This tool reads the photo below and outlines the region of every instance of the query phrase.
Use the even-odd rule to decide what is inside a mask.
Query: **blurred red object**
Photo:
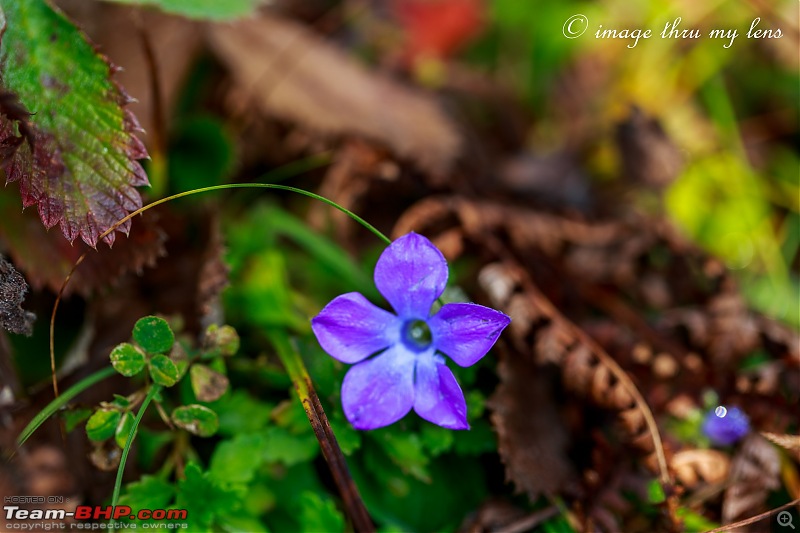
[[[393,11],[405,33],[405,41],[403,49],[403,59],[411,65],[421,59],[444,59],[451,56],[479,34],[484,25],[485,13],[485,0],[392,0]]]

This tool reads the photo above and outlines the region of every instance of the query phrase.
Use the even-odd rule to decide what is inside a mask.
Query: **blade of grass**
[[[285,330],[274,329],[267,332],[267,335],[275,347],[281,361],[286,368],[320,445],[324,457],[329,466],[349,517],[353,522],[354,530],[358,532],[373,532],[374,527],[356,485],[351,476],[343,454],[334,435],[304,363]]]
[[[58,410],[79,394],[93,385],[115,374],[114,368],[110,366],[98,371],[84,378],[69,388],[51,402],[39,412],[23,430],[17,438],[17,444],[21,447],[36,430],[51,416]]]
[[[157,385],[152,385],[141,405],[130,431],[124,448],[123,449],[116,477],[111,503],[112,507],[116,507],[120,494],[122,479],[128,455],[140,423],[148,406],[153,399],[161,391],[161,386]]]

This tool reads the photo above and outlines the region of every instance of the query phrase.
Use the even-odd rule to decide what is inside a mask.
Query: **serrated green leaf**
[[[157,476],[145,475],[139,481],[128,484],[126,488],[126,493],[120,497],[119,504],[131,507],[132,511],[135,513],[142,509],[162,509],[167,507],[172,500],[176,490],[172,484]]]
[[[125,412],[121,417],[117,425],[114,436],[117,444],[120,448],[124,448],[126,444],[135,419],[134,415],[130,412]]]
[[[175,340],[174,335],[169,325],[164,319],[154,316],[149,316],[139,319],[136,323],[133,330],[133,338],[148,354],[163,354],[171,350]]]
[[[222,483],[247,483],[251,481],[256,471],[264,461],[260,459],[266,442],[263,434],[251,434],[249,435],[238,435],[232,439],[224,441],[217,445],[212,456],[208,473],[211,478]]]
[[[136,347],[128,343],[123,343],[116,346],[111,352],[110,357],[111,363],[115,370],[124,376],[130,377],[139,373],[144,368],[146,361],[144,354]]]
[[[255,8],[264,0],[136,0],[105,0],[121,4],[151,6],[157,7],[165,12],[184,16],[189,18],[205,20],[230,20],[243,17],[253,13]]]
[[[302,531],[322,531],[331,533],[344,531],[345,521],[343,515],[336,507],[335,503],[329,498],[322,498],[318,493],[307,491],[300,495],[299,502],[300,507],[299,520]]]
[[[179,378],[179,370],[173,361],[168,357],[164,355],[155,355],[149,362],[149,371],[154,383],[168,387],[175,385]]]
[[[88,420],[86,426],[86,432],[89,439],[95,441],[102,441],[107,439],[114,435],[116,429],[121,417],[121,413],[117,410],[105,409],[99,409]]]
[[[220,426],[220,433],[227,435],[234,435],[242,433],[250,433],[260,431],[268,425],[271,411],[275,407],[270,404],[259,401],[243,390],[235,390],[229,395],[224,396],[213,405],[214,410],[218,414]]]
[[[262,452],[264,460],[268,462],[280,462],[288,466],[311,460],[319,453],[319,445],[313,433],[293,434],[283,427],[271,427],[263,432],[265,443]]]
[[[192,388],[198,400],[205,402],[213,402],[222,396],[227,390],[229,386],[229,381],[226,376],[204,365],[198,364],[194,364],[190,370],[190,375]]]
[[[132,133],[140,128],[132,114],[124,108],[130,99],[111,78],[112,68],[66,17],[43,0],[0,0],[5,24],[0,47],[0,74],[5,101],[0,114],[0,143],[11,151],[6,163],[6,181],[19,183],[23,206],[37,205],[41,220],[48,228],[59,224],[66,238],[71,241],[78,237],[94,248],[100,235],[117,221],[142,205],[141,197],[135,187],[148,185],[147,177],[137,160],[148,156],[144,146]],[[130,228],[130,220],[117,229],[126,234]],[[103,238],[109,245],[114,243],[115,232]]]
[[[179,407],[174,410],[171,417],[173,422],[179,427],[196,435],[203,437],[207,437],[213,435],[219,429],[219,421],[216,413],[207,407],[201,405],[193,404],[191,405]]]
[[[405,472],[419,480],[427,483],[431,481],[428,465],[430,461],[423,448],[422,442],[416,433],[400,433],[392,429],[384,429],[371,434],[380,443],[391,460]]]
[[[217,516],[231,513],[240,507],[241,491],[234,489],[223,488],[219,483],[211,479],[208,473],[203,473],[198,465],[189,462],[184,471],[184,478],[178,482],[178,490],[176,500],[176,508],[186,509],[190,531],[209,531]]]
[[[421,429],[420,433],[420,437],[424,446],[430,453],[434,457],[442,454],[452,448],[454,441],[454,431],[432,424],[424,424]]]

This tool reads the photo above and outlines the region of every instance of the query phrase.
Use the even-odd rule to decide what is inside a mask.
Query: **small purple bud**
[[[750,430],[750,424],[749,419],[745,413],[737,407],[727,409],[723,406],[719,406],[713,411],[709,411],[706,416],[703,423],[702,430],[705,435],[710,438],[713,443],[719,445],[732,445],[746,435]]]

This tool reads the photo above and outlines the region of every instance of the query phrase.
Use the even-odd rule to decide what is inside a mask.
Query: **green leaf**
[[[264,448],[262,452],[265,461],[270,462],[280,462],[288,466],[312,460],[319,453],[319,444],[312,432],[296,435],[291,433],[284,428],[278,427],[271,427],[263,432],[265,440]]]
[[[263,0],[106,0],[117,3],[133,5],[154,6],[166,12],[184,16],[188,18],[214,20],[229,20],[246,16],[253,13],[255,9]]]
[[[307,491],[301,494],[299,500],[300,508],[299,519],[302,531],[309,531],[340,532],[344,531],[345,521],[343,515],[336,507],[334,502],[329,498],[322,498],[318,493]]]
[[[110,358],[112,365],[116,371],[126,377],[130,377],[139,373],[144,367],[146,363],[144,354],[136,347],[128,343],[123,343],[118,345],[111,351]]]
[[[116,442],[120,448],[124,448],[126,444],[132,428],[134,424],[135,417],[131,412],[127,412],[122,414],[115,431],[115,438]]]
[[[174,335],[169,325],[164,319],[154,316],[149,316],[139,319],[136,323],[133,330],[133,339],[147,352],[151,354],[160,354],[168,352],[171,350],[175,340]]]
[[[173,422],[179,427],[196,435],[203,437],[207,437],[213,435],[219,429],[219,421],[215,412],[208,408],[201,405],[193,404],[191,405],[179,407],[174,410],[171,417]]]
[[[95,441],[102,441],[107,439],[114,435],[116,429],[121,417],[121,413],[117,410],[103,409],[99,409],[88,420],[86,426],[86,432],[89,439]]]
[[[264,461],[260,458],[266,442],[263,434],[251,434],[249,435],[238,435],[233,439],[224,441],[217,445],[212,456],[208,473],[211,478],[222,483],[249,483],[253,478],[256,471]]]
[[[235,390],[229,395],[224,396],[212,406],[219,416],[220,433],[227,435],[235,435],[241,433],[250,433],[260,431],[268,425],[273,406],[256,399],[244,390]]]
[[[454,431],[432,424],[424,424],[421,429],[420,433],[420,437],[424,446],[430,453],[434,457],[448,451],[452,448],[454,441]]]
[[[4,31],[0,45],[0,74],[6,94],[0,115],[0,143],[10,152],[6,164],[7,182],[19,182],[23,206],[37,205],[41,221],[49,228],[59,224],[69,242],[78,237],[94,248],[101,233],[143,204],[135,187],[148,185],[147,177],[137,160],[148,157],[144,145],[132,133],[140,128],[132,113],[124,108],[131,100],[111,78],[113,69],[69,20],[43,0],[0,0],[0,18]],[[130,228],[130,220],[118,227],[118,231],[127,234]],[[110,245],[114,243],[115,232],[103,238]]]
[[[59,414],[65,422],[66,430],[67,432],[71,432],[76,426],[90,417],[92,413],[92,409],[84,407],[80,407],[63,411]]]
[[[658,479],[653,479],[648,482],[647,489],[648,501],[652,504],[658,504],[664,502],[666,499],[665,493],[663,487]]]
[[[114,400],[108,404],[111,408],[119,408],[120,410],[124,410],[128,408],[131,404],[130,400],[126,397],[118,394],[114,394]]]
[[[224,488],[211,478],[208,473],[203,473],[198,465],[189,462],[184,471],[184,478],[178,482],[178,491],[176,501],[176,508],[187,510],[190,531],[210,531],[216,516],[231,513],[239,508],[242,495],[239,490]]]
[[[131,483],[127,485],[126,492],[119,500],[119,504],[131,507],[132,511],[135,513],[142,509],[162,509],[167,507],[172,500],[176,490],[172,484],[159,477],[148,475],[144,475],[139,481]]]
[[[156,355],[150,360],[149,365],[150,374],[154,382],[157,384],[169,387],[173,386],[179,380],[179,370],[173,361],[168,357],[164,355]]]
[[[229,384],[228,378],[224,375],[204,365],[196,364],[190,368],[190,377],[193,390],[197,399],[203,402],[212,402],[218,399],[228,390]]]
[[[383,447],[386,453],[396,465],[400,467],[404,472],[424,482],[429,483],[431,479],[428,469],[429,459],[422,446],[422,442],[417,434],[396,432],[394,428],[371,433]]]

